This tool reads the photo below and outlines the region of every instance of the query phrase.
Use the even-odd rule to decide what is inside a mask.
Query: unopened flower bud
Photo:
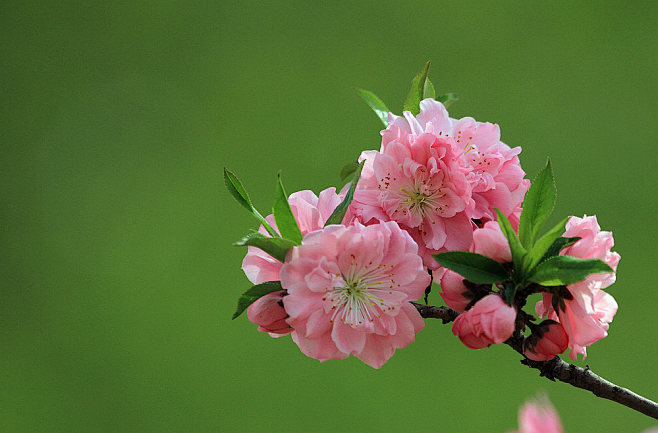
[[[468,293],[468,288],[463,283],[463,277],[455,272],[447,269],[440,280],[440,284],[442,291],[439,293],[442,298],[448,307],[458,312],[463,312],[471,300],[464,295]]]
[[[458,316],[453,325],[452,330],[453,334],[459,337],[462,342],[468,347],[474,349],[478,349],[490,346],[492,344],[500,344],[507,340],[514,333],[515,325],[516,311],[514,307],[510,306],[497,294],[491,294],[479,300],[472,308]]]
[[[546,320],[539,324],[537,328],[533,329],[531,336],[526,339],[524,345],[524,355],[528,358],[535,361],[547,361],[564,352],[568,346],[569,342],[569,337],[561,324],[551,320]]]
[[[266,295],[260,298],[250,305],[247,310],[248,319],[253,323],[259,325],[258,331],[267,332],[273,337],[278,337],[290,334],[292,329],[286,321],[288,315],[283,307],[281,302],[283,298],[284,291],[278,291]]]

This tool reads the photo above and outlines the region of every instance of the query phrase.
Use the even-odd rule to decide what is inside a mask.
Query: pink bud
[[[284,291],[278,291],[266,295],[260,298],[250,305],[247,310],[248,319],[253,323],[259,325],[258,331],[267,332],[273,337],[278,337],[290,334],[292,329],[285,320],[288,316],[281,303]]]
[[[569,343],[569,337],[561,324],[551,320],[545,320],[540,324],[538,329],[534,330],[531,336],[526,339],[524,345],[524,355],[531,360],[540,361],[546,361],[565,351]]]
[[[502,232],[498,223],[494,221],[488,221],[482,228],[476,229],[473,233],[473,242],[472,251],[490,258],[502,263],[512,261],[509,243]]]
[[[446,270],[440,281],[442,292],[439,293],[442,298],[448,307],[458,312],[463,312],[470,301],[470,300],[463,295],[469,291],[463,284],[463,277],[456,273],[450,270]]]
[[[452,330],[453,334],[459,337],[462,342],[468,347],[474,349],[478,349],[490,346],[492,344],[500,344],[507,340],[512,334],[515,328],[516,311],[514,307],[509,306],[501,297],[495,294],[491,294],[486,296],[477,302],[472,308],[458,316],[453,325]]]

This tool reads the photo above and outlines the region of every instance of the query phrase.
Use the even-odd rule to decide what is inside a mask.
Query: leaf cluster
[[[439,101],[446,107],[459,99],[457,93],[448,93],[437,95],[434,86],[429,78],[430,61],[427,61],[422,70],[412,79],[411,86],[404,103],[403,107],[403,111],[408,111],[415,115],[420,114],[420,102],[424,99],[430,98]],[[373,92],[359,88],[355,88],[357,93],[375,113],[386,128],[388,125],[388,115],[390,111],[382,100],[376,95]]]
[[[556,188],[550,158],[546,165],[538,174],[527,193],[524,201],[517,234],[512,227],[507,217],[497,209],[498,223],[509,244],[512,260],[512,266],[504,266],[492,259],[476,253],[460,251],[446,252],[433,255],[438,263],[474,283],[499,285],[507,302],[511,305],[518,293],[528,294],[527,288],[533,286],[554,294],[554,299],[569,295],[564,286],[583,280],[592,274],[614,272],[606,263],[599,259],[583,259],[559,254],[566,247],[578,241],[579,237],[562,237],[568,218],[563,219],[539,238],[539,232],[554,209],[556,198]],[[524,304],[526,299],[519,299],[520,304]]]

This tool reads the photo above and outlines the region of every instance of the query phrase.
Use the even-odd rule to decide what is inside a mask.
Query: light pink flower
[[[279,337],[287,335],[291,333],[292,329],[286,321],[287,314],[283,307],[282,300],[284,291],[277,291],[264,296],[260,298],[250,305],[247,310],[247,314],[248,318],[251,322],[259,325],[258,331],[264,332],[268,332],[271,337]]]
[[[569,337],[560,323],[551,320],[547,320],[538,325],[538,329],[533,331],[532,335],[525,340],[524,355],[531,360],[540,361],[547,361],[562,353],[567,349],[569,341]]]
[[[495,207],[499,208],[501,212],[507,216],[520,206],[530,185],[530,181],[524,178],[525,174],[520,165],[518,155],[521,151],[521,147],[511,148],[500,141],[500,128],[497,124],[476,122],[473,118],[467,117],[457,120],[451,118],[452,130],[450,135],[454,137],[455,143],[461,150],[461,160],[467,174],[467,178],[472,188],[475,207],[470,217],[477,219],[490,220],[496,219]]]
[[[563,431],[559,415],[546,397],[544,397],[536,401],[527,402],[519,411],[519,431],[514,433],[563,433]]]
[[[536,305],[536,311],[541,317],[546,315],[560,322],[569,336],[570,358],[576,361],[578,353],[586,357],[586,347],[607,336],[609,325],[617,311],[618,305],[612,296],[602,290],[615,282],[615,273],[593,274],[583,281],[568,285],[567,288],[574,299],[564,301],[565,310],[554,311],[552,305],[552,294],[543,293],[543,299]],[[610,251],[614,244],[612,233],[601,230],[595,216],[584,216],[583,218],[571,217],[566,226],[565,237],[580,237],[581,239],[570,247],[564,249],[561,254],[587,259],[592,258],[599,258],[616,270],[620,257],[618,253]]]
[[[353,204],[354,212],[365,222],[375,219],[383,221],[394,220],[412,235],[427,266],[433,269],[439,268],[431,255],[441,250],[468,250],[472,241],[471,231],[475,228],[470,219],[494,220],[494,206],[507,215],[519,208],[529,184],[517,158],[520,148],[511,149],[500,141],[498,125],[476,122],[473,118],[451,119],[443,105],[431,99],[420,102],[420,114],[415,117],[408,111],[400,118],[389,113],[389,127],[382,132],[383,139],[380,151],[364,151],[359,159],[366,162]]]
[[[288,200],[292,211],[303,235],[322,228],[337,206],[342,201],[344,194],[336,194],[336,189],[332,187],[322,191],[318,197],[311,190],[304,190],[291,194]],[[248,251],[242,263],[242,269],[249,280],[256,285],[268,281],[279,281],[279,273],[282,263],[263,251],[255,247],[248,247]],[[276,224],[272,215],[268,215],[266,219],[276,231]],[[270,236],[262,225],[258,230],[263,235]]]
[[[421,113],[416,117],[406,111],[403,117],[390,116],[388,128],[382,132],[383,139],[380,151],[365,151],[359,159],[366,161],[353,203],[355,211],[365,223],[373,219],[384,221],[395,220],[407,230],[429,251],[426,256],[441,249],[462,250],[468,249],[472,241],[472,224],[470,219],[475,203],[472,197],[471,187],[461,166],[461,150],[456,145],[452,134],[452,121],[442,104],[432,100],[423,100],[421,104]]]
[[[468,296],[469,291],[468,288],[464,285],[462,276],[451,270],[445,270],[445,271],[440,279],[440,286],[442,291],[439,294],[448,307],[458,312],[464,312],[471,300]]]
[[[288,322],[294,329],[292,337],[305,355],[322,361],[345,358],[353,354],[372,367],[379,368],[391,357],[396,349],[404,347],[413,341],[416,333],[423,329],[424,323],[414,306],[408,302],[421,298],[430,280],[417,253],[417,247],[409,235],[394,222],[389,222],[364,226],[356,222],[349,227],[333,225],[306,235],[301,245],[293,248],[280,272],[282,286],[288,293],[283,300],[285,309],[289,315]]]
[[[514,331],[515,325],[516,311],[514,307],[508,305],[499,295],[492,294],[486,296],[478,301],[472,308],[459,315],[454,322],[452,329],[453,334],[459,337],[462,342],[468,347],[474,349],[486,348],[492,344],[498,344],[502,343],[510,337]]]
[[[481,228],[476,229],[473,233],[473,242],[470,251],[486,256],[502,263],[512,261],[508,242],[496,221],[489,221]],[[452,309],[458,312],[463,312],[471,299],[464,295],[469,291],[463,283],[463,277],[451,270],[445,270],[440,280],[440,285],[442,290],[439,294],[447,305]]]

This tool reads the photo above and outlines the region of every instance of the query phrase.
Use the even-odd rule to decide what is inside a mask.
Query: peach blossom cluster
[[[420,299],[431,280],[428,270],[433,269],[440,276],[442,270],[430,255],[443,250],[470,249],[482,230],[489,230],[496,206],[514,220],[529,184],[517,158],[521,148],[512,149],[500,141],[498,125],[478,122],[471,118],[451,119],[441,102],[428,99],[421,102],[418,117],[406,111],[401,118],[390,114],[388,127],[382,132],[381,151],[366,151],[361,157],[365,165],[352,202],[342,225],[323,227],[326,221],[343,197],[332,188],[322,191],[318,197],[308,190],[290,195],[289,204],[303,236],[302,244],[291,249],[283,263],[256,247],[250,247],[243,263],[243,271],[254,284],[280,280],[283,290],[263,296],[248,307],[248,319],[259,325],[258,330],[277,338],[289,334],[304,354],[322,361],[344,358],[352,354],[378,369],[396,350],[409,344],[424,325],[419,313],[410,302]],[[460,337],[482,347],[504,341],[516,311],[495,294],[458,318],[455,329],[461,326]],[[503,327],[486,320],[494,309],[507,322]],[[276,229],[272,215],[265,219]],[[262,226],[258,232],[268,235]],[[475,324],[479,317],[485,322]]]
[[[569,357],[586,356],[586,347],[605,337],[618,305],[604,289],[615,281],[615,272],[589,275],[585,280],[559,288],[544,287],[542,300],[536,305],[536,313],[545,320],[537,324],[521,309],[526,301],[514,303],[516,288],[506,296],[506,284],[474,284],[453,271],[441,267],[432,255],[440,252],[462,250],[485,256],[508,276],[513,262],[508,239],[510,231],[518,231],[521,205],[529,185],[519,161],[520,147],[512,148],[500,141],[500,131],[496,124],[478,122],[471,118],[451,119],[443,104],[432,99],[424,99],[417,117],[408,112],[399,117],[389,113],[389,126],[383,131],[380,151],[364,151],[360,157],[363,167],[352,201],[341,224],[325,224],[348,193],[329,188],[316,195],[310,191],[299,191],[288,197],[290,208],[302,234],[302,243],[289,249],[283,262],[251,245],[243,262],[243,271],[254,284],[280,280],[282,290],[267,294],[251,304],[247,311],[249,320],[259,325],[258,330],[276,337],[289,335],[305,355],[322,361],[346,358],[351,354],[378,369],[399,349],[410,344],[425,324],[412,302],[420,299],[433,279],[440,283],[442,300],[458,314],[451,331],[469,348],[478,349],[502,343],[528,326],[532,332],[523,345],[526,358],[544,362],[570,348]],[[579,239],[559,253],[582,259],[599,258],[615,271],[620,256],[612,251],[612,233],[601,231],[595,217],[569,218],[563,237]],[[496,210],[511,222],[506,237],[500,229]],[[265,219],[277,231],[272,214]],[[270,236],[262,225],[258,232]]]
[[[500,141],[499,125],[477,122],[472,118],[452,119],[442,104],[432,99],[426,99],[420,102],[420,112],[416,117],[407,111],[400,117],[389,114],[389,127],[382,132],[382,142],[380,151],[364,151],[359,159],[366,162],[354,199],[353,212],[365,223],[374,220],[385,221],[390,220],[397,221],[417,242],[426,265],[433,269],[439,268],[431,254],[449,250],[468,250],[473,242],[474,219],[482,223],[495,219],[494,207],[513,219],[518,211],[529,185],[517,156],[521,151],[521,147],[511,148]]]

